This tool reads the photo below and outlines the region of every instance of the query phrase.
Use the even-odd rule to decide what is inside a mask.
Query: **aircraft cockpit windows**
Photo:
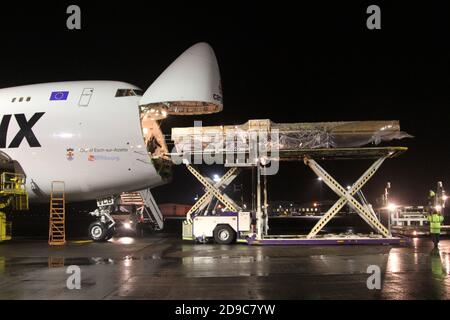
[[[119,97],[134,96],[141,96],[143,95],[143,91],[138,89],[118,89],[116,93],[115,97]]]

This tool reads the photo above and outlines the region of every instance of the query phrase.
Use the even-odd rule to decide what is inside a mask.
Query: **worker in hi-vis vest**
[[[439,242],[439,238],[441,226],[442,221],[443,223],[444,218],[441,214],[434,210],[432,214],[428,216],[428,220],[430,224],[430,234],[432,238],[435,247],[437,247]]]

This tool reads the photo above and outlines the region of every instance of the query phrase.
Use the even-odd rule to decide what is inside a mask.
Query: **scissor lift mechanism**
[[[362,187],[370,180],[386,159],[396,157],[408,149],[404,147],[377,147],[373,148],[304,149],[294,151],[290,150],[285,152],[281,151],[276,161],[302,161],[341,198],[324,214],[307,235],[268,235],[267,195],[266,184],[261,183],[265,168],[258,159],[252,166],[256,167],[257,177],[256,175],[257,184],[256,229],[245,240],[250,244],[378,244],[399,244],[405,242],[405,239],[392,237],[391,233],[379,220],[369,205],[363,201],[363,203],[355,199],[354,195],[360,192]],[[205,208],[214,197],[223,204],[225,210],[236,212],[242,210],[223,190],[238,175],[241,164],[226,164],[227,167],[231,167],[219,181],[215,183],[209,178],[204,176],[188,162],[183,160],[188,169],[200,182],[205,188],[205,194],[198,200],[187,214],[186,224],[192,223],[192,214]],[[350,205],[361,218],[367,222],[377,233],[362,237],[356,236],[330,236],[318,235],[324,227],[346,204]],[[332,177],[320,164],[315,160],[324,160],[375,159],[375,161],[349,189],[345,188]],[[188,159],[187,154],[182,155]]]
[[[222,191],[238,176],[239,170],[236,166],[230,169],[221,177],[219,181],[214,184],[210,178],[202,176],[201,173],[188,163],[185,163],[188,169],[204,186],[206,191],[204,195],[200,197],[187,213],[186,216],[186,222],[192,223],[191,215],[195,212],[203,210],[213,199],[215,197],[222,203],[223,203],[226,209],[236,212],[242,209],[231,199]]]

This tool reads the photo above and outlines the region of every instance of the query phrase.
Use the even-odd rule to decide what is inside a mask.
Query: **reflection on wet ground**
[[[202,245],[181,241],[174,235],[154,235],[145,239],[115,238],[107,243],[71,243],[63,247],[49,247],[45,242],[19,241],[0,244],[0,299],[446,299],[450,298],[450,240],[442,240],[439,250],[433,250],[429,239],[414,239],[409,247],[367,246],[252,246],[243,245],[223,246],[210,244]],[[66,268],[69,264],[81,267],[81,290],[69,290],[66,286],[67,275]],[[378,266],[381,271],[381,289],[368,290],[367,283],[368,276],[367,268],[372,265]]]

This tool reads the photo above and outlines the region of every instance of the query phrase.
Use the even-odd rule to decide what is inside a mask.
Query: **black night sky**
[[[251,119],[268,118],[276,122],[336,121],[343,120],[400,120],[402,129],[416,138],[396,142],[411,149],[399,158],[387,161],[364,190],[371,201],[382,192],[386,182],[391,181],[396,203],[420,204],[425,202],[427,193],[440,180],[450,190],[450,111],[450,9],[439,1],[404,2],[386,3],[378,1],[360,2],[335,1],[331,4],[314,0],[315,6],[301,2],[274,2],[263,5],[261,1],[223,2],[171,2],[164,7],[150,1],[137,1],[42,2],[33,5],[16,3],[0,6],[0,87],[64,80],[119,80],[129,82],[146,89],[171,62],[186,49],[197,42],[206,41],[215,49],[221,70],[225,110],[220,114],[198,117],[169,117],[162,125],[168,135],[172,126],[191,126],[194,120],[202,120],[207,124],[239,124]],[[282,165],[279,175],[269,178],[270,198],[276,200],[306,201],[329,197],[326,186],[320,187],[313,174],[302,163]],[[201,193],[200,185],[187,172],[184,167],[175,168],[173,183],[157,189],[157,202],[192,202],[196,193]],[[365,161],[322,163],[345,185],[352,182],[371,164]],[[77,3],[82,9],[82,31],[66,30],[66,6]],[[382,30],[366,29],[366,7],[374,3],[381,7]],[[213,172],[221,173],[219,168],[205,168]]]

